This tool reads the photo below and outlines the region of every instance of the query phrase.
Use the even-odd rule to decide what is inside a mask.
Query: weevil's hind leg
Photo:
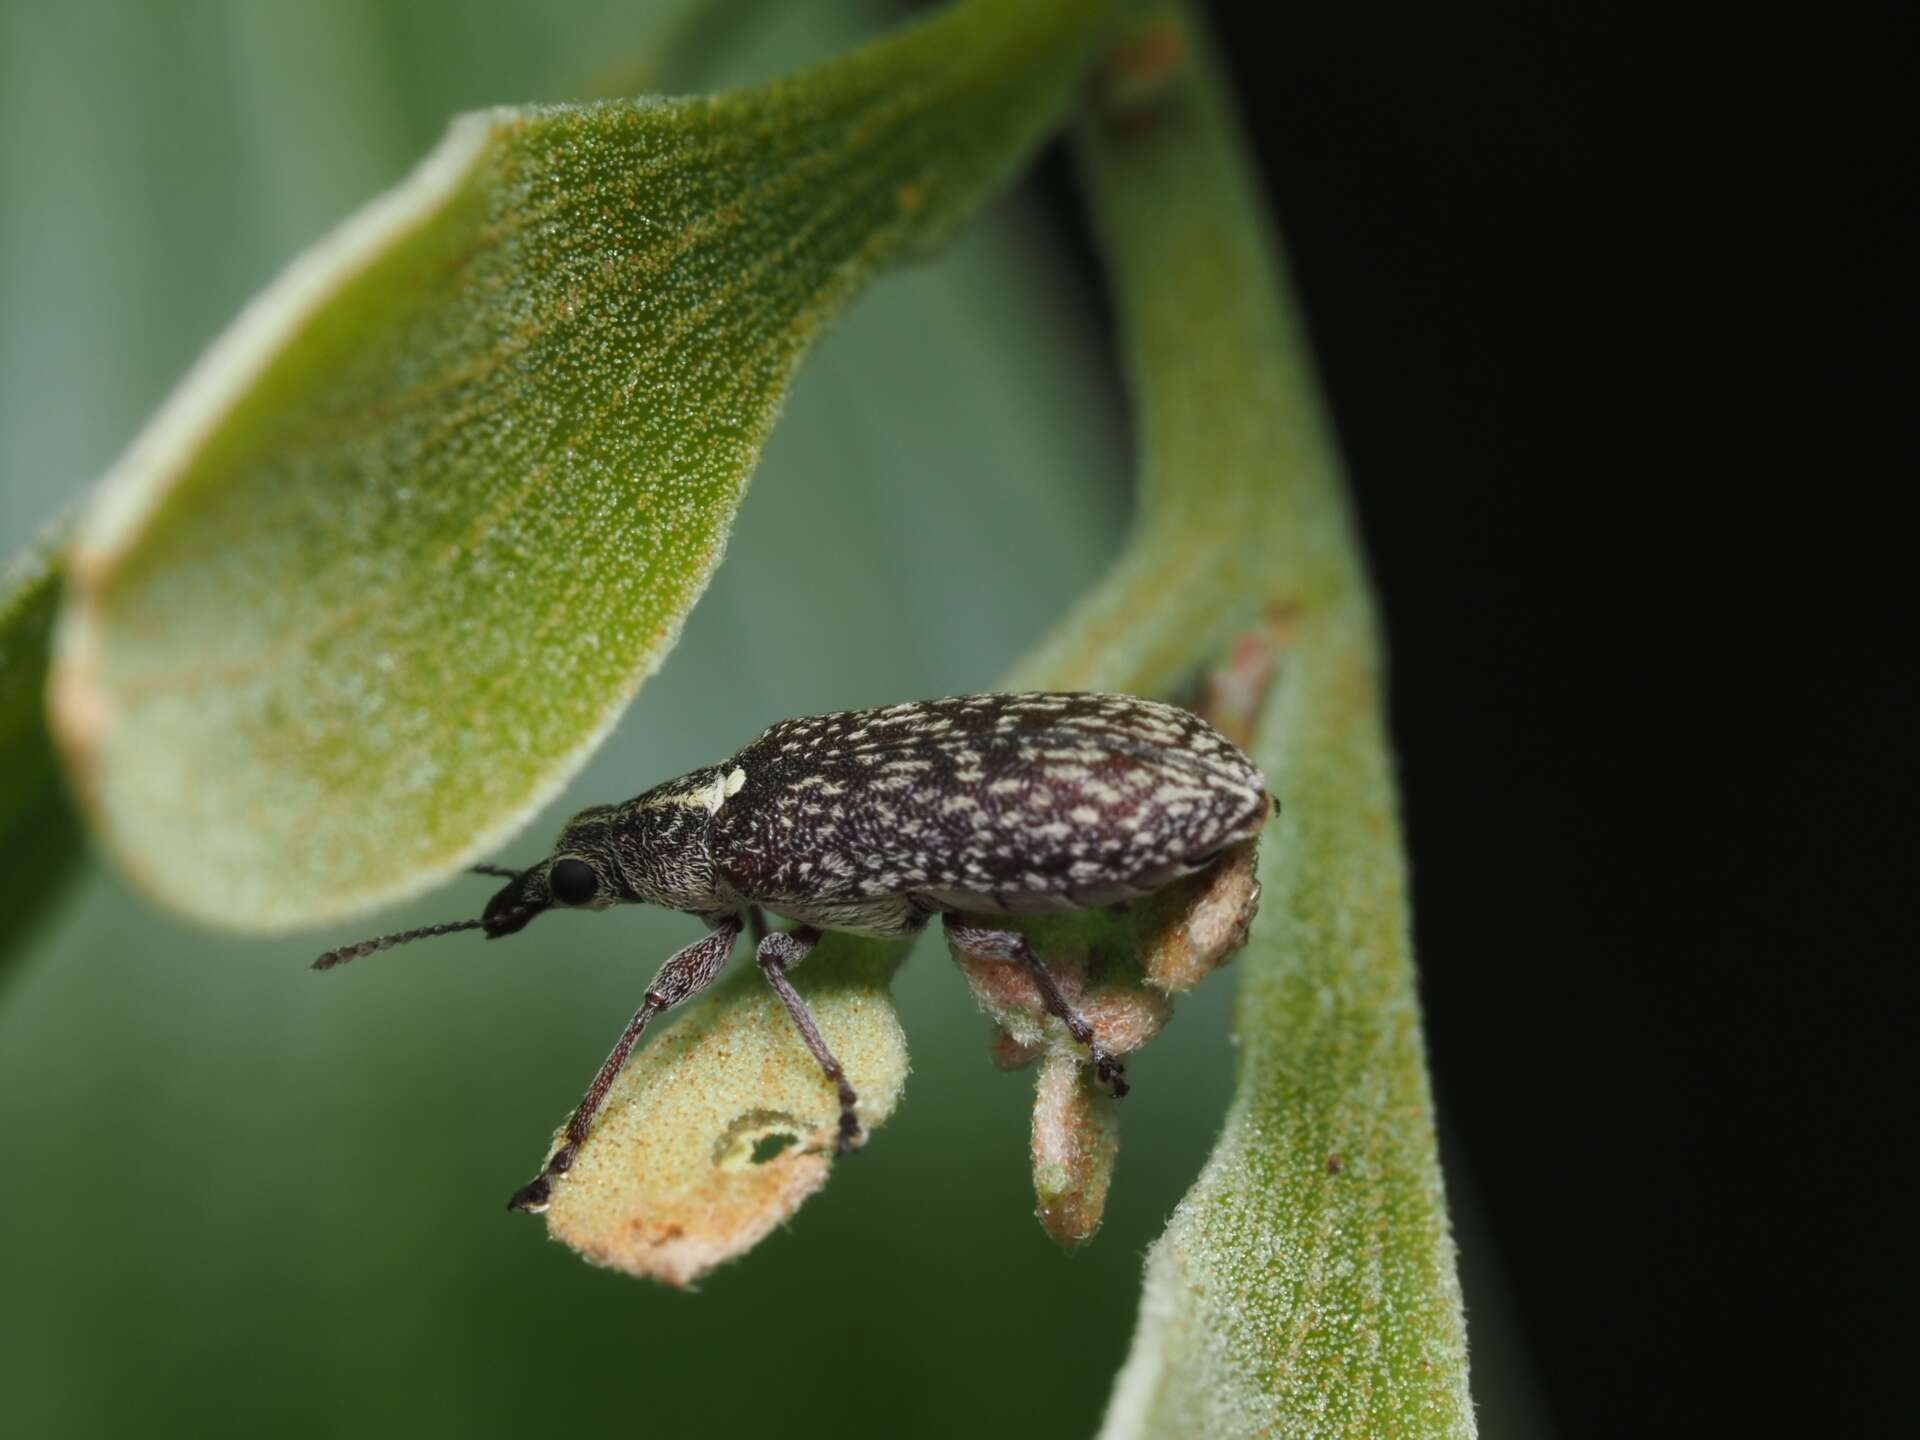
[[[836,1088],[840,1109],[836,1153],[846,1153],[859,1138],[860,1128],[855,1109],[858,1099],[840,1064],[827,1045],[805,1003],[785,973],[807,956],[818,942],[822,932],[803,925],[790,932],[768,932],[757,948],[757,960],[765,977],[780,998],[809,1050]]]
[[[1097,1075],[1116,1099],[1128,1094],[1129,1086],[1124,1077],[1124,1066],[1100,1044],[1090,1023],[1070,1006],[1054,978],[1022,933],[970,925],[948,913],[942,919],[950,942],[959,949],[981,957],[1023,963],[1034,980],[1047,1012],[1062,1021],[1075,1040],[1087,1047]]]
[[[655,1016],[700,993],[713,983],[728,959],[742,927],[739,919],[730,917],[719,922],[708,934],[670,957],[655,977],[639,1010],[635,1013],[568,1122],[561,1145],[553,1153],[540,1175],[516,1192],[508,1202],[509,1208],[537,1213],[545,1209],[551,1195],[552,1178],[566,1174],[591,1128],[608,1092],[645,1029]]]

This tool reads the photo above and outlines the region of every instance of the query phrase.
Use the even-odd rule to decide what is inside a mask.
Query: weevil
[[[629,902],[658,905],[698,916],[709,932],[666,960],[573,1114],[541,1173],[509,1199],[511,1209],[542,1211],[587,1136],[612,1084],[652,1019],[712,985],[745,928],[754,934],[758,964],[838,1096],[840,1150],[858,1140],[857,1096],[788,975],[828,930],[887,937],[913,936],[938,914],[955,947],[1026,966],[1048,1012],[1062,1022],[1116,1098],[1127,1093],[1125,1075],[1020,933],[980,923],[990,918],[1098,908],[1145,896],[1209,866],[1226,850],[1257,835],[1277,806],[1255,762],[1198,715],[1171,705],[1125,695],[1082,693],[976,694],[780,721],[730,758],[654,787],[623,803],[587,808],[565,824],[552,855],[523,870],[475,867],[507,881],[476,919],[415,929],[328,951],[313,962],[318,970],[420,938],[479,928],[489,940],[515,933],[550,908],[601,910]],[[764,911],[796,923],[790,931],[765,930]]]

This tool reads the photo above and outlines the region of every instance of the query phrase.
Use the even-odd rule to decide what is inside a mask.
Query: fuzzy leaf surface
[[[668,651],[722,553],[732,516],[799,360],[826,322],[883,266],[935,244],[1028,155],[1065,108],[1113,0],[1044,6],[977,0],[789,82],[718,98],[497,110],[462,117],[417,172],[291,266],[213,346],[104,483],[77,534],[53,684],[56,724],[72,777],[110,851],[151,896],[206,923],[259,931],[317,923],[411,895],[499,844],[571,775]]]
[[[1135,535],[1114,571],[1020,669],[1014,684],[1188,693],[1205,677],[1211,712],[1255,755],[1283,807],[1261,837],[1258,872],[1264,898],[1236,968],[1236,1092],[1212,1155],[1150,1252],[1136,1338],[1105,1415],[1102,1440],[1229,1440],[1248,1435],[1466,1437],[1474,1433],[1461,1295],[1438,1158],[1421,1030],[1371,593],[1303,332],[1218,73],[1187,6],[1174,7],[1120,46],[1102,76],[1108,108],[1082,128],[1081,158],[1127,346],[1139,413],[1143,498]]]
[[[765,1240],[827,1182],[835,1163],[839,1110],[834,1088],[797,1036],[783,1005],[753,964],[740,964],[709,1002],[679,1017],[664,1033],[636,1053],[608,1093],[605,1109],[564,1180],[556,1183],[547,1218],[549,1232],[595,1264],[682,1287]],[[863,1146],[898,1105],[908,1070],[906,1040],[887,990],[905,946],[839,937],[829,965],[801,967],[793,981],[858,1094]]]

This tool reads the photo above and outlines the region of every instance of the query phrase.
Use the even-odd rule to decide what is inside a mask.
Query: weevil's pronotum
[[[727,760],[652,788],[625,803],[589,808],[565,824],[553,855],[522,871],[477,867],[508,880],[478,918],[370,939],[320,955],[320,969],[418,938],[478,928],[490,939],[512,934],[553,906],[597,910],[624,903],[656,904],[699,916],[710,931],[666,961],[571,1118],[542,1173],[511,1197],[512,1208],[541,1211],[588,1134],[610,1086],[652,1018],[708,988],[746,927],[756,934],[758,963],[839,1097],[841,1150],[858,1138],[857,1097],[787,975],[828,930],[893,937],[915,934],[938,914],[957,947],[1026,965],[1049,1012],[1063,1023],[1116,1097],[1127,1092],[1123,1073],[1020,934],[978,923],[988,917],[1090,909],[1141,897],[1209,866],[1223,851],[1258,834],[1274,805],[1252,760],[1197,715],[1173,706],[1124,695],[1035,693],[977,695],[781,721]],[[764,932],[763,910],[796,922],[793,930]]]

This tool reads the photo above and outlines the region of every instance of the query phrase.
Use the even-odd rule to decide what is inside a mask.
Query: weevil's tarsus
[[[1033,980],[1048,1013],[1062,1022],[1075,1040],[1086,1048],[1097,1075],[1116,1099],[1127,1095],[1129,1087],[1124,1077],[1124,1066],[1098,1042],[1093,1026],[1069,1004],[1058,984],[1025,935],[1019,932],[973,925],[950,914],[942,918],[950,944],[977,957],[1021,963]]]
[[[861,1131],[856,1111],[857,1096],[845,1074],[844,1068],[828,1047],[808,1007],[788,979],[785,971],[800,963],[821,939],[821,931],[804,925],[791,932],[771,932],[757,946],[757,961],[766,979],[781,1000],[806,1045],[836,1090],[840,1111],[836,1153],[846,1153],[858,1143]]]
[[[709,933],[669,958],[657,974],[644,999],[568,1121],[560,1142],[539,1176],[516,1192],[507,1203],[509,1209],[540,1213],[551,1198],[552,1179],[566,1174],[598,1115],[608,1091],[648,1025],[658,1015],[710,987],[729,957],[743,925],[738,917],[728,916],[718,919]]]

